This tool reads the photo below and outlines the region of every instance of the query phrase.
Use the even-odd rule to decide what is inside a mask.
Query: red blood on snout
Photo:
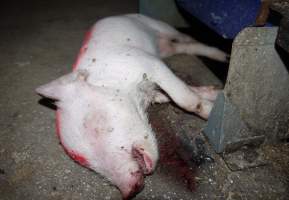
[[[133,185],[129,185],[131,189],[130,191],[124,194],[123,192],[123,199],[126,200],[131,199],[133,197],[139,192],[143,189],[144,185],[144,177],[143,172],[139,170],[140,171],[132,172],[131,171],[131,175],[135,177],[135,181],[136,180],[138,181],[131,184]]]

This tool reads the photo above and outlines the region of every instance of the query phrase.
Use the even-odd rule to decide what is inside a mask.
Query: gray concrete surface
[[[64,152],[55,134],[54,114],[53,110],[38,103],[40,98],[33,92],[36,87],[70,71],[85,32],[91,24],[101,17],[128,12],[135,12],[137,8],[136,1],[130,0],[125,0],[117,2],[112,0],[88,0],[75,2],[69,1],[38,1],[10,1],[10,5],[1,5],[0,24],[0,131],[0,200],[7,200],[116,200],[121,199],[118,190],[97,174],[73,162]],[[235,172],[230,171],[220,156],[210,152],[216,162],[189,169],[185,164],[177,165],[169,160],[175,153],[164,155],[155,173],[146,179],[146,187],[135,199],[139,200],[152,199],[162,200],[169,199],[187,200],[192,199],[235,199],[258,199],[267,200],[286,199],[288,195],[288,155],[288,146],[286,143],[276,147],[266,147],[264,151],[271,162],[268,167],[258,168]],[[165,104],[153,106],[150,111],[151,120],[162,148],[167,147],[165,141],[166,136],[160,133],[183,131],[191,137],[199,133],[205,122],[191,114],[185,113],[173,105]],[[168,60],[176,73],[189,83],[202,84],[220,84],[218,80],[204,68],[200,60],[193,57],[183,56],[177,56]],[[165,154],[172,148],[164,149]]]

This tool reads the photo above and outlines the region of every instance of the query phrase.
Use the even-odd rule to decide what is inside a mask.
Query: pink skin
[[[41,95],[56,100],[57,112],[56,120],[58,136],[67,154],[73,159],[82,165],[91,169],[102,175],[118,187],[124,199],[128,199],[132,197],[143,188],[145,176],[153,173],[158,160],[158,149],[155,136],[148,121],[146,109],[153,102],[166,102],[171,99],[179,106],[187,111],[196,113],[203,118],[207,118],[211,110],[218,91],[210,87],[190,87],[172,73],[161,58],[180,53],[201,55],[220,60],[226,60],[226,54],[215,48],[198,43],[192,43],[193,39],[179,32],[165,23],[137,14],[132,14],[115,17],[110,17],[99,21],[88,31],[73,68],[73,72],[35,89]],[[157,85],[167,94],[162,94],[156,90]]]
[[[135,171],[137,172],[132,172],[131,175],[133,178],[129,179],[132,181],[129,183],[121,183],[120,186],[121,186],[120,188],[122,195],[122,196],[124,200],[131,199],[134,195],[142,190],[144,186],[144,179],[143,172],[141,171]],[[126,187],[123,187],[124,186]]]
[[[217,97],[217,96],[221,90],[216,88],[215,86],[199,86],[201,87],[190,86],[190,89],[196,93],[204,99],[211,101],[215,101]]]
[[[157,148],[152,133],[140,134],[129,133],[130,126],[126,127],[126,119],[122,116],[131,115],[137,121],[138,116],[133,111],[127,103],[125,98],[120,102],[109,102],[110,95],[104,88],[96,88],[86,82],[87,74],[80,72],[76,72],[71,75],[69,75],[46,85],[37,88],[38,93],[57,100],[56,104],[58,107],[56,118],[57,132],[65,151],[73,160],[84,166],[92,169],[100,173],[107,178],[120,189],[124,199],[128,199],[138,192],[143,188],[144,180],[145,176],[152,173],[156,165],[158,157],[151,152],[157,152]],[[119,116],[115,119],[118,123],[111,121],[115,109],[118,109]],[[80,97],[86,96],[86,98],[77,98]],[[78,128],[72,129],[73,126]],[[79,109],[82,111],[80,115]],[[102,108],[99,109],[100,104]],[[114,161],[113,165],[110,163]]]
[[[152,173],[153,171],[153,165],[152,161],[148,155],[146,153],[143,148],[134,146],[132,149],[132,153],[133,157],[138,163],[143,173],[147,175]]]

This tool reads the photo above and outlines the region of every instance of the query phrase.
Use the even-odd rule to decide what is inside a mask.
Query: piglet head
[[[36,89],[36,92],[43,96],[54,99],[58,108],[59,120],[59,136],[62,144],[70,156],[75,159],[69,152],[73,152],[73,155],[77,155],[81,157],[84,162],[86,167],[90,168],[104,176],[119,188],[124,199],[129,199],[142,189],[144,184],[144,177],[152,173],[156,166],[158,158],[158,152],[156,140],[144,112],[134,104],[135,101],[127,93],[117,89],[96,86],[89,83],[89,72],[80,69]]]

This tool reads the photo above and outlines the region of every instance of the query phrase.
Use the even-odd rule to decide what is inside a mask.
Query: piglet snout
[[[139,166],[143,173],[147,175],[152,173],[153,171],[153,162],[152,160],[142,147],[133,146],[132,149],[132,155],[133,157],[137,162]]]

